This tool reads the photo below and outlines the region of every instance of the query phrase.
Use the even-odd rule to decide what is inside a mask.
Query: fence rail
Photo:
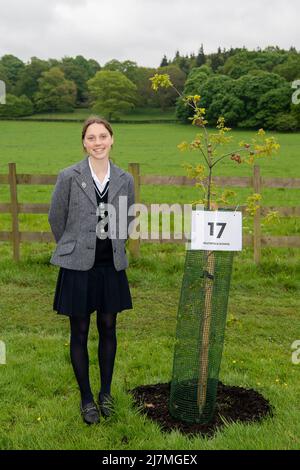
[[[57,175],[17,174],[15,163],[8,163],[8,175],[0,174],[0,184],[7,184],[10,188],[10,203],[0,203],[0,213],[10,213],[12,218],[12,231],[0,231],[0,241],[10,241],[13,246],[13,259],[18,262],[20,258],[20,242],[54,242],[54,238],[51,232],[19,231],[19,214],[25,213],[38,214],[48,214],[50,204],[38,203],[18,203],[17,187],[21,184],[46,185],[55,185]],[[300,247],[300,236],[270,236],[261,234],[261,218],[270,210],[277,210],[280,216],[289,217],[300,217],[300,206],[290,207],[270,207],[262,206],[257,211],[253,220],[253,235],[243,235],[243,246],[253,246],[254,254],[254,261],[259,264],[261,257],[261,248],[266,246],[279,247]],[[217,185],[227,186],[252,187],[256,193],[261,193],[262,187],[277,188],[300,188],[300,178],[267,178],[261,177],[259,165],[254,165],[252,177],[215,177],[214,180]],[[182,176],[140,175],[140,165],[136,163],[129,163],[128,170],[134,178],[136,203],[140,203],[140,185],[168,185],[191,186],[195,185],[195,180]],[[163,237],[161,233],[157,235],[157,240],[149,239],[147,234],[141,232],[139,240],[129,240],[129,249],[133,256],[139,256],[140,243],[184,243],[188,240],[184,237],[177,238],[177,234],[171,234],[169,239]],[[240,206],[239,210],[245,213],[245,206]],[[159,212],[165,213],[162,207]],[[151,204],[145,206],[150,209]]]

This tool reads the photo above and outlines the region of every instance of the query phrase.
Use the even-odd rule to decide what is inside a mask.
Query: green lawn
[[[262,264],[254,266],[252,249],[246,248],[235,255],[228,310],[228,319],[220,379],[226,384],[254,388],[269,399],[274,408],[274,416],[258,424],[228,424],[211,439],[199,437],[188,438],[177,432],[165,434],[153,423],[135,409],[127,390],[142,385],[169,381],[171,377],[176,318],[185,255],[183,246],[142,244],[140,259],[130,261],[128,275],[135,309],[120,314],[118,320],[118,348],[112,390],[116,400],[116,414],[96,427],[89,428],[82,423],[79,411],[79,396],[69,358],[69,320],[51,311],[58,269],[48,263],[54,244],[21,244],[21,263],[12,262],[11,247],[8,243],[0,242],[0,340],[5,342],[7,350],[7,365],[0,365],[0,449],[161,449],[299,449],[300,395],[300,366],[292,363],[291,343],[300,338],[299,310],[300,306],[300,249],[263,249]],[[81,125],[76,123],[38,123],[0,121],[0,173],[7,173],[7,162],[16,162],[18,172],[55,174],[61,169],[82,159],[80,140]],[[195,130],[188,126],[172,125],[136,125],[114,124],[115,138],[114,158],[119,165],[126,169],[129,162],[140,162],[142,174],[185,174],[180,162],[193,160],[195,155],[179,153],[175,145],[181,141],[192,139]],[[300,134],[277,134],[282,147],[279,156],[260,165],[263,176],[300,177],[300,161],[298,155]],[[190,202],[196,195],[195,190],[172,187],[143,187],[142,197],[143,202]],[[265,204],[286,206],[299,204],[300,191],[270,189],[264,192]],[[97,362],[97,331],[93,315],[89,344],[92,386],[96,395],[99,387],[99,374]],[[27,186],[19,187],[19,202],[49,202],[51,187]],[[20,229],[49,230],[47,216],[22,215]],[[299,219],[294,218],[269,227],[266,232],[276,234],[299,234]],[[218,173],[226,175],[249,175],[252,169],[227,162]],[[1,214],[0,230],[10,230],[10,224],[8,216]],[[0,185],[0,203],[10,200],[7,188]],[[238,142],[252,133],[240,131],[235,133]]]

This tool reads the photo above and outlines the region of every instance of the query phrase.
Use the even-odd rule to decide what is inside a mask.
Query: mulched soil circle
[[[175,419],[170,415],[168,407],[170,392],[170,383],[163,383],[151,385],[145,385],[139,386],[128,392],[133,396],[134,402],[148,417],[159,424],[163,432],[170,432],[173,430],[179,430],[182,434],[203,435],[211,438],[215,432],[224,425],[224,422],[241,422],[248,423],[260,421],[267,416],[273,416],[273,409],[269,402],[261,394],[254,390],[235,386],[228,386],[219,381],[218,384],[216,406],[214,416],[211,422],[207,424],[193,424],[185,423]]]

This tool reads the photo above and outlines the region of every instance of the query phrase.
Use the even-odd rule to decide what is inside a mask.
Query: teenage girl
[[[117,313],[127,309],[132,309],[132,300],[125,270],[128,266],[125,243],[129,235],[129,227],[132,217],[127,217],[129,208],[134,202],[134,187],[132,175],[113,164],[109,157],[110,151],[113,144],[113,130],[106,120],[93,115],[85,121],[82,131],[82,143],[86,155],[84,159],[60,172],[52,195],[48,218],[57,246],[51,258],[51,263],[60,266],[54,298],[53,308],[57,313],[69,316],[70,322],[70,357],[81,395],[80,410],[84,421],[89,424],[99,423],[100,413],[106,417],[111,414],[113,407],[113,399],[111,395],[111,386],[117,345],[116,330]],[[89,359],[87,346],[91,312],[97,311],[97,326],[99,334],[98,355],[101,384],[96,405],[91,388],[89,378]],[[118,204],[121,196],[122,204]]]

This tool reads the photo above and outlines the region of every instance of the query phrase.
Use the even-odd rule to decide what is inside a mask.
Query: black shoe
[[[81,402],[80,407],[81,414],[85,423],[90,424],[95,424],[99,423],[100,419],[100,417],[98,409],[94,401],[93,401],[83,406]]]
[[[98,402],[98,403],[101,413],[105,418],[110,417],[113,411],[113,399],[111,395],[109,394],[104,394],[104,396],[100,398],[100,396],[99,395]]]

